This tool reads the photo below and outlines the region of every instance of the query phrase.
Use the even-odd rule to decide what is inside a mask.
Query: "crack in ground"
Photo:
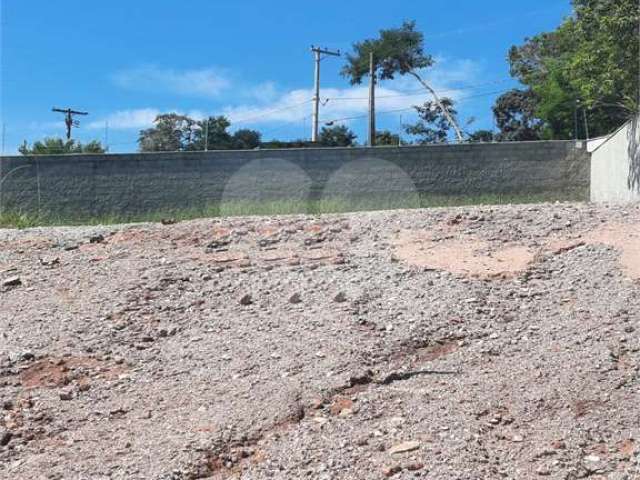
[[[188,468],[186,473],[175,471],[162,477],[161,480],[195,480],[219,476],[225,478],[234,474],[239,475],[251,464],[258,464],[266,460],[266,454],[259,448],[259,444],[268,438],[270,433],[286,431],[296,426],[306,417],[307,411],[328,408],[333,415],[338,415],[343,411],[350,408],[353,402],[345,399],[345,395],[359,393],[373,386],[382,387],[423,375],[458,375],[462,371],[414,370],[404,371],[395,369],[383,375],[375,375],[373,370],[369,369],[360,373],[352,375],[346,384],[329,390],[320,396],[320,400],[306,405],[297,403],[291,412],[282,419],[250,436],[234,441],[220,441],[220,445],[213,447],[206,452],[203,459],[195,465]],[[458,350],[447,348],[450,342],[437,341],[430,356],[420,359],[430,361]],[[425,346],[419,344],[410,349],[405,346],[401,350],[405,359],[425,350]]]

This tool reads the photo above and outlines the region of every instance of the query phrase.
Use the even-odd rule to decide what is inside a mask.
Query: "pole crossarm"
[[[54,112],[66,114],[65,115],[66,137],[69,141],[71,138],[71,131],[72,127],[79,127],[79,122],[73,120],[73,115],[88,115],[88,112],[77,111],[70,108],[64,109],[54,107],[52,110]]]

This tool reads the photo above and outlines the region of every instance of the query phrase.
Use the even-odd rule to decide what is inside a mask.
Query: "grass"
[[[37,214],[15,210],[3,211],[0,215],[0,228],[16,228],[21,229],[42,226],[77,225],[101,225],[143,222],[157,222],[168,219],[179,221],[193,219],[238,216],[298,214],[317,214],[399,209],[449,207],[472,205],[490,205],[540,203],[560,201],[585,201],[585,195],[581,193],[569,194],[562,197],[555,193],[533,193],[529,194],[442,195],[425,195],[402,198],[367,198],[357,199],[333,198],[307,201],[291,200],[283,200],[262,202],[256,201],[230,201],[198,208],[172,209],[153,212],[128,214],[116,213],[93,216],[72,214],[60,214],[54,215],[45,213]]]

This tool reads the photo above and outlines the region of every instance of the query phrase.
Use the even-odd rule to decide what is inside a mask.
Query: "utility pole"
[[[375,111],[375,72],[374,55],[372,50],[370,53],[370,70],[369,74],[370,78],[369,91],[369,118],[368,141],[369,146],[371,147],[375,146],[376,140]]]
[[[105,124],[104,143],[104,147],[106,152],[110,151],[109,150],[109,124],[108,120],[105,120]]]
[[[206,122],[205,125],[205,135],[204,150],[207,151],[208,151],[208,145],[209,129],[209,125],[210,117],[207,116]]]
[[[583,116],[585,131],[585,138],[588,142],[590,137],[589,130],[588,121],[587,116],[586,109],[583,105],[582,114],[583,112]]]
[[[72,127],[79,127],[79,121],[73,119],[73,115],[88,115],[88,112],[75,111],[69,108],[65,109],[54,108],[51,110],[54,112],[65,113],[66,136],[67,140],[71,140],[71,131]]]
[[[314,53],[315,63],[315,81],[313,103],[313,109],[312,132],[311,140],[314,144],[318,141],[319,125],[319,115],[320,93],[320,64],[323,54],[329,56],[341,56],[340,50],[336,52],[312,46],[310,50]]]

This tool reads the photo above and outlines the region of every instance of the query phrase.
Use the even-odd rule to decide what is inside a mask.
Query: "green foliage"
[[[23,155],[45,155],[68,154],[93,153],[98,154],[105,153],[106,151],[100,142],[95,140],[85,144],[71,140],[65,140],[58,138],[46,138],[42,141],[35,141],[32,146],[29,146],[26,141],[19,148],[19,152]]]
[[[203,207],[191,208],[180,208],[136,214],[116,213],[90,217],[84,216],[53,216],[45,214],[40,215],[16,212],[0,212],[0,228],[27,228],[39,226],[64,225],[97,225],[120,224],[132,222],[159,222],[164,219],[179,221],[197,218],[210,218],[222,216],[252,215],[309,214],[317,214],[405,208],[426,208],[477,205],[535,203],[562,201],[585,201],[588,197],[588,192],[569,192],[468,195],[439,195],[435,194],[407,195],[399,195],[393,198],[386,196],[379,197],[373,196],[357,200],[338,197],[323,198],[319,200],[295,200],[247,201],[237,200],[211,204]]]
[[[468,135],[468,141],[471,143],[488,143],[496,141],[495,135],[493,131],[489,130],[484,130],[480,129]]]
[[[525,41],[523,45],[511,48],[509,55],[512,75],[529,88],[536,99],[534,113],[543,124],[540,128],[541,135],[546,138],[570,138],[574,137],[576,108],[580,118],[578,135],[582,137],[586,134],[582,119],[584,109],[592,136],[604,135],[619,126],[638,110],[640,38],[639,30],[640,16],[637,0],[573,0],[574,14],[565,20],[555,31],[540,34]]]
[[[351,84],[360,84],[365,76],[370,72],[370,57],[373,53],[375,73],[380,80],[394,79],[396,75],[411,75],[432,95],[434,101],[439,107],[444,117],[454,131],[459,141],[463,141],[463,134],[454,116],[449,115],[448,107],[443,104],[436,92],[422,76],[421,70],[428,68],[434,64],[434,57],[424,52],[424,35],[416,29],[416,21],[405,21],[400,28],[381,30],[377,39],[369,39],[353,44],[353,53],[347,55],[347,63],[342,70],[342,75],[349,78]]]
[[[274,139],[270,141],[264,142],[260,145],[260,148],[267,149],[277,149],[300,148],[308,148],[314,146],[318,146],[307,140],[300,139],[291,141],[283,141]]]
[[[574,0],[574,6],[576,19],[571,34],[579,40],[575,53],[571,58],[568,67],[568,75],[584,102],[591,107],[603,99],[617,104],[632,111],[638,111],[640,38],[639,34],[640,12],[637,0]]]
[[[158,115],[154,121],[154,127],[140,131],[138,142],[141,152],[173,151],[181,151],[189,149],[194,133],[195,121],[187,116],[174,113],[163,114]]]
[[[404,75],[420,69],[432,66],[434,62],[431,55],[425,54],[423,44],[424,38],[423,34],[415,29],[416,25],[415,21],[407,21],[399,28],[394,29],[380,30],[378,39],[369,39],[353,44],[353,53],[346,55],[347,63],[342,70],[342,75],[349,78],[351,84],[360,84],[365,76],[369,75],[370,65],[370,52],[374,54],[374,64],[379,73],[379,78],[383,80],[388,79],[393,79],[396,74]]]
[[[233,134],[232,141],[233,145],[235,149],[254,149],[260,147],[261,143],[261,133],[257,131],[248,129],[240,129]]]
[[[402,144],[402,142],[399,135],[391,132],[387,130],[381,131],[376,131],[376,145],[381,146],[398,146]]]
[[[542,132],[542,123],[535,116],[535,110],[537,102],[537,96],[530,90],[522,90],[514,89],[502,95],[497,99],[493,109],[495,119],[500,132],[497,136],[497,140],[502,141],[524,141],[539,140]]]
[[[211,116],[204,120],[197,121],[187,116],[174,113],[157,115],[154,127],[141,131],[138,140],[141,151],[146,152],[171,151],[201,151],[206,150],[251,149],[259,147],[261,143],[261,134],[257,131],[246,129],[237,130],[233,135],[227,131],[231,124],[225,116]]]
[[[357,135],[350,130],[346,125],[338,125],[331,127],[323,127],[319,135],[319,145],[327,147],[345,147],[354,146]]]
[[[405,126],[406,133],[412,136],[418,137],[414,142],[422,145],[429,144],[438,144],[447,143],[451,125],[442,107],[446,109],[449,116],[455,118],[457,114],[452,100],[448,98],[442,98],[440,104],[430,101],[426,101],[423,105],[414,107],[420,119],[417,123]]]
[[[231,124],[229,120],[223,116],[212,116],[204,120],[195,122],[195,127],[192,141],[186,145],[186,149],[199,151],[208,150],[224,150],[234,148],[233,142],[231,134],[227,130]]]

